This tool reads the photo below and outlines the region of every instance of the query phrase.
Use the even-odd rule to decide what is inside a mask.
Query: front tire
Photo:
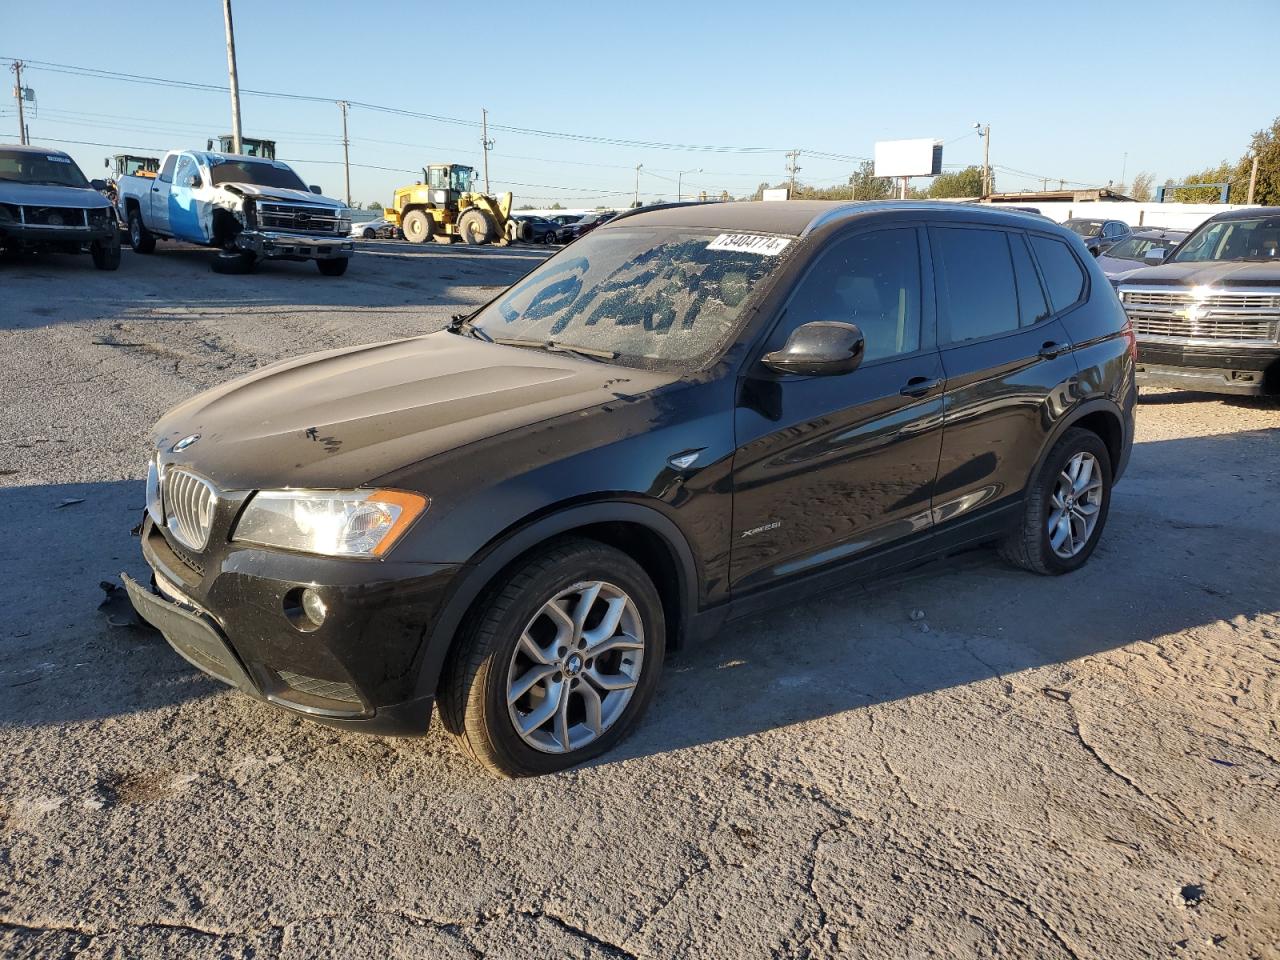
[[[376,239],[376,234],[374,230],[366,228],[361,235],[364,240],[372,240]]]
[[[349,265],[349,258],[343,257],[344,258],[320,259],[315,261],[321,274],[327,277],[338,277],[344,275]]]
[[[149,254],[154,251],[156,244],[156,238],[145,226],[142,221],[139,210],[135,206],[128,211],[128,231],[131,248],[136,252],[142,254]]]
[[[650,703],[658,683],[666,647],[666,624],[661,600],[648,574],[626,554],[594,541],[577,539],[561,542],[508,569],[471,622],[444,673],[440,698],[442,720],[471,756],[494,773],[506,776],[538,775],[567,769],[609,750],[631,731]]]
[[[410,242],[420,244],[428,242],[432,238],[434,222],[423,210],[412,210],[404,215],[402,222],[402,230],[404,238]]]
[[[1097,434],[1083,428],[1070,428],[1053,447],[1027,490],[1022,524],[1001,544],[1001,553],[1010,563],[1043,575],[1060,575],[1079,569],[1089,559],[1102,534],[1109,511],[1113,475],[1110,455],[1107,446]]]
[[[464,242],[470,245],[480,245],[487,244],[493,240],[496,235],[496,230],[491,218],[484,212],[473,207],[464,212],[458,220],[458,231]]]
[[[230,249],[224,249],[219,251],[211,263],[211,268],[214,273],[233,275],[241,275],[251,273],[256,261],[256,256],[253,252]]]

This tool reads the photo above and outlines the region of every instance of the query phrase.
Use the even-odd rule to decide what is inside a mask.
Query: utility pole
[[[797,150],[788,151],[786,155],[788,159],[787,167],[790,185],[789,196],[793,198],[796,188],[796,175],[801,168],[798,165],[798,161],[801,151]]]
[[[345,183],[346,205],[351,206],[348,127],[347,122],[349,103],[345,101],[337,101],[342,114],[344,159]]]
[[[639,196],[639,190],[640,172],[643,167],[643,163],[636,165],[635,196],[634,207],[638,209],[640,205]]]
[[[702,168],[695,168],[688,170],[684,170],[678,171],[677,203],[682,200],[682,178],[685,173],[703,173]]]
[[[982,180],[982,191],[984,197],[989,197],[993,186],[989,158],[990,136],[990,124],[988,123],[984,126],[979,122],[975,122],[973,126],[977,131],[979,136],[984,142],[984,158]]]
[[[232,140],[233,152],[239,155],[242,151],[242,135],[240,105],[232,13],[230,0],[223,0],[230,92],[232,112]]]
[[[493,146],[493,141],[488,138],[487,133],[487,109],[482,108],[482,142],[484,162],[483,167],[486,195],[490,193],[489,177],[488,158],[489,152]]]
[[[24,65],[22,61],[17,60],[10,66],[16,77],[14,91],[17,102],[18,119],[20,136],[20,144],[24,145],[28,144],[24,112],[24,93],[22,83],[22,70]]]
[[[1259,165],[1259,158],[1256,153],[1253,159],[1247,197],[1247,204],[1252,205],[1255,200],[1255,191]]]

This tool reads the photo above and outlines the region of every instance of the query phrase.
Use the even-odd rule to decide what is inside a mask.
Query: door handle
[[[1043,359],[1054,359],[1069,349],[1069,345],[1060,344],[1053,341],[1046,341],[1041,347],[1039,351],[1039,356]]]
[[[941,379],[918,376],[910,379],[900,390],[900,395],[908,397],[921,397],[942,384]]]
[[[158,186],[154,186],[151,188],[151,192],[158,192],[159,190]]]

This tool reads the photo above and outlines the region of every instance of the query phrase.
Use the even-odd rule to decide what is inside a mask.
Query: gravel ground
[[[285,355],[430,331],[537,263],[540,251],[366,244],[344,279],[323,279],[308,265],[272,265],[248,278],[212,275],[207,251],[166,247],[146,259],[127,252],[118,274],[96,273],[84,257],[0,265],[0,516],[0,955],[23,957],[830,957],[1280,957],[1280,598],[1274,546],[1280,533],[1280,404],[1155,392],[1140,404],[1138,443],[1100,548],[1083,572],[1054,581],[1010,570],[986,550],[738,625],[671,662],[648,720],[613,756],[557,777],[497,782],[466,761],[439,729],[423,741],[359,738],[300,721],[202,678],[152,633],[107,624],[98,581],[145,570],[129,530],[141,512],[145,430],[166,408],[196,391]]]

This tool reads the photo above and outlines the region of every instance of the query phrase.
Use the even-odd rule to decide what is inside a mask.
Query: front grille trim
[[[319,208],[310,206],[268,202],[259,202],[257,214],[257,222],[260,229],[312,234],[319,233],[336,234],[340,232],[339,225],[343,220],[328,208]]]
[[[1163,288],[1122,285],[1118,293],[1138,339],[1144,341],[1217,345],[1259,346],[1280,344],[1280,290],[1261,288]]]
[[[170,533],[181,545],[198,552],[203,550],[207,545],[211,531],[218,501],[217,490],[211,482],[186,469],[172,467],[165,470],[163,505],[166,527]]]

